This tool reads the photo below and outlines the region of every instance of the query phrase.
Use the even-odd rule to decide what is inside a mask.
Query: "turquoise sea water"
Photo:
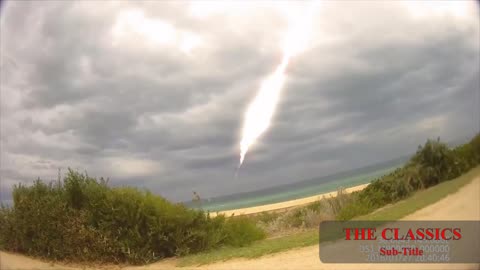
[[[347,188],[367,183],[398,168],[402,164],[397,164],[395,165],[389,164],[390,166],[355,174],[356,175],[328,179],[328,181],[317,183],[307,183],[288,188],[277,190],[268,190],[255,192],[255,194],[248,194],[233,196],[231,196],[236,198],[228,198],[228,196],[224,198],[218,199],[205,200],[197,205],[190,205],[191,207],[198,208],[209,211],[221,211],[262,205],[280,202],[307,197],[335,191],[340,187]]]

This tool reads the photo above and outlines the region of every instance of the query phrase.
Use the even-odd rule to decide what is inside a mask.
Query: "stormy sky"
[[[38,177],[47,180],[56,179],[58,168],[73,168],[97,177],[109,177],[112,185],[133,185],[148,189],[174,201],[189,200],[194,190],[206,198],[284,184],[372,164],[411,153],[428,138],[440,137],[445,141],[468,138],[480,130],[479,18],[475,2],[391,1],[359,2],[331,1],[323,3],[316,13],[311,39],[305,51],[292,59],[281,99],[270,129],[250,151],[238,179],[233,178],[238,161],[240,136],[245,109],[254,96],[264,77],[271,73],[281,60],[281,42],[290,23],[303,14],[307,2],[287,2],[115,1],[50,1],[6,1],[1,10],[0,66],[1,70],[1,147],[0,172],[2,201],[9,201],[11,186],[18,182],[29,183]]]

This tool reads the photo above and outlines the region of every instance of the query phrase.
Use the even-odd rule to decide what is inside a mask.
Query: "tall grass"
[[[196,253],[223,246],[243,247],[266,236],[265,231],[271,236],[291,230],[317,227],[321,220],[339,219],[344,220],[370,213],[386,204],[393,203],[409,196],[414,192],[454,178],[480,164],[480,133],[467,144],[451,149],[439,141],[427,141],[404,167],[374,181],[362,191],[347,194],[341,189],[336,197],[325,198],[308,206],[292,209],[282,213],[274,213],[262,214],[251,217],[234,217],[226,218],[222,215],[212,218],[205,212],[187,208],[180,204],[174,204],[149,192],[127,187],[111,188],[104,179],[97,180],[86,175],[70,170],[62,183],[46,183],[40,180],[35,181],[32,186],[16,185],[13,190],[13,207],[0,206],[0,248],[32,255],[56,259],[115,262],[146,263],[166,257]]]
[[[340,187],[337,191],[337,195],[328,197],[309,204],[308,205],[287,210],[283,212],[266,212],[258,214],[252,217],[258,224],[258,226],[264,229],[268,235],[273,236],[280,234],[284,234],[304,229],[316,228],[322,220],[334,220],[344,206],[351,202],[352,196],[344,191],[346,190]]]
[[[226,219],[223,215],[212,218],[205,212],[189,209],[180,204],[173,204],[163,198],[149,192],[127,187],[110,188],[104,179],[98,180],[77,172],[70,170],[62,183],[45,183],[39,179],[30,186],[16,185],[13,190],[13,207],[9,208],[1,206],[0,211],[0,247],[7,250],[60,260],[119,262],[127,262],[136,264],[152,262],[161,258],[199,252],[221,246],[245,246],[256,240],[264,238],[266,234],[250,220],[238,218]]]
[[[416,153],[405,166],[375,180],[362,191],[347,194],[344,189],[339,189],[336,197],[325,198],[305,206],[289,210],[283,213],[267,214],[261,214],[255,218],[259,225],[270,235],[275,235],[291,229],[303,229],[316,227],[322,220],[347,220],[370,213],[381,207],[401,200],[411,195],[416,191],[427,188],[457,177],[480,164],[480,133],[469,142],[453,149],[448,148],[446,144],[441,143],[439,139],[435,140],[428,140],[424,145],[419,147]]]
[[[415,191],[424,189],[455,178],[465,173],[476,166],[480,164],[480,134],[477,134],[470,142],[452,149],[448,148],[446,144],[442,143],[439,138],[436,140],[428,140],[423,146],[419,146],[416,153],[404,167],[393,172],[374,181],[363,190],[354,195],[354,199],[349,204],[342,208],[336,219],[346,220],[373,212],[375,210],[388,204],[394,203],[412,195]]]

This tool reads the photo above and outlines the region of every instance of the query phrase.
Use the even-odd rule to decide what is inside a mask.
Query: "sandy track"
[[[235,259],[224,262],[216,263],[199,267],[188,267],[180,269],[217,270],[227,270],[274,269],[343,269],[347,270],[368,269],[459,269],[480,269],[480,264],[324,264],[320,262],[318,254],[318,245],[314,246],[301,248],[265,256],[257,259]],[[404,218],[404,220],[480,220],[480,178],[477,178],[469,184],[462,188],[457,192],[446,197],[434,204],[426,207]],[[18,270],[29,269],[47,270],[66,269],[83,269],[50,264],[36,260],[20,255],[1,252],[0,263],[0,269]],[[175,268],[175,259],[164,261],[146,266],[138,267],[127,267],[122,269],[135,270],[171,269]]]
[[[361,269],[480,269],[480,265],[476,264],[324,264],[320,262],[318,252],[318,245],[312,246],[266,256],[256,259],[251,260],[243,259],[237,259],[213,264],[205,266],[201,269],[221,270],[226,269],[292,269],[350,269],[354,270]],[[444,198],[436,203],[426,207],[404,218],[404,220],[480,220],[480,178],[477,178],[473,181],[459,190],[459,191]]]

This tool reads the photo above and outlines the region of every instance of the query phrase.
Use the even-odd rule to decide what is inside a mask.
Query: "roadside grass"
[[[423,208],[440,200],[450,194],[454,193],[464,186],[472,181],[476,177],[480,176],[480,166],[477,166],[461,176],[452,180],[449,180],[436,185],[424,190],[416,191],[411,197],[380,209],[370,214],[356,218],[354,220],[397,220],[415,212],[418,210]]]
[[[196,265],[202,265],[220,261],[225,261],[234,258],[254,258],[291,249],[315,245],[319,242],[318,228],[286,236],[262,240],[255,242],[248,246],[238,248],[230,247],[225,247],[205,252],[180,257],[176,265],[182,267]],[[354,220],[398,220],[418,210],[436,202],[448,195],[457,191],[462,187],[471,182],[475,177],[480,176],[480,165],[461,176],[452,180],[446,181],[424,190],[418,191],[408,198],[391,205],[386,206],[370,214],[356,218]]]
[[[206,252],[199,253],[179,258],[177,265],[180,267],[196,265],[202,265],[212,263],[218,261],[225,261],[234,258],[256,258],[268,254],[275,253],[291,249],[314,245],[318,243],[318,229],[314,230],[310,230],[282,237],[264,240],[255,242],[251,245],[239,248],[226,247]]]

